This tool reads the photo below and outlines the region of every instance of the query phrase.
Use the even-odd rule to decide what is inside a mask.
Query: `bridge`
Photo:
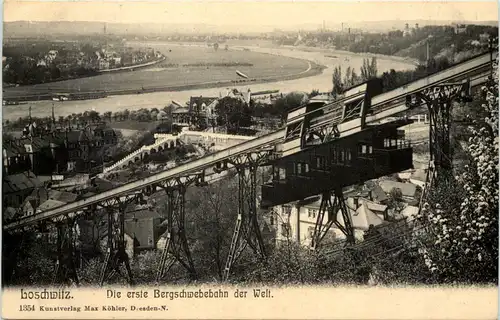
[[[123,169],[134,163],[141,161],[147,156],[154,153],[160,152],[167,149],[172,149],[179,145],[181,141],[185,143],[189,143],[200,144],[207,148],[218,149],[224,149],[226,148],[254,138],[254,137],[205,132],[193,131],[182,131],[179,135],[167,134],[154,134],[155,142],[150,145],[144,146],[132,152],[120,160],[109,166],[103,169],[103,173],[107,173],[114,170]]]
[[[449,143],[450,110],[453,101],[466,99],[472,89],[488,82],[491,76],[492,64],[498,55],[497,51],[475,57],[439,72],[384,93],[376,82],[368,82],[351,89],[342,98],[330,103],[318,102],[303,106],[289,113],[286,127],[275,132],[249,140],[172,168],[95,195],[4,224],[4,232],[13,233],[54,223],[62,240],[71,233],[71,226],[79,216],[90,214],[99,207],[106,209],[108,216],[108,248],[100,277],[101,285],[122,266],[126,266],[128,281],[133,281],[124,246],[124,212],[126,205],[132,201],[142,201],[157,190],[166,190],[169,201],[167,216],[168,234],[157,277],[158,282],[175,262],[179,262],[193,275],[194,269],[184,227],[184,195],[187,187],[206,185],[212,173],[217,174],[230,169],[236,171],[239,183],[239,200],[234,231],[223,277],[228,278],[232,267],[247,245],[261,258],[266,255],[257,219],[257,168],[264,166],[271,167],[273,179],[262,186],[262,200],[260,204],[263,208],[302,199],[315,194],[322,194],[322,202],[313,237],[313,247],[317,247],[328,228],[336,223],[352,242],[352,231],[341,191],[342,187],[406,169],[412,165],[412,148],[398,133],[397,128],[409,123],[409,119],[386,120],[414,108],[427,106],[430,120],[430,154],[436,167],[446,169],[451,166]],[[70,279],[77,280],[73,262],[63,253],[73,249],[67,246],[59,250],[57,276],[61,281]],[[343,215],[344,225],[338,224],[336,211]],[[328,223],[323,225],[325,215]]]

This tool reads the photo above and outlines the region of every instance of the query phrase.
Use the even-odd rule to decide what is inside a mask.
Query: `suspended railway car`
[[[382,79],[373,79],[368,81],[347,90],[341,98],[331,103],[320,101],[311,102],[292,110],[288,113],[284,141],[279,151],[285,156],[301,151],[310,146],[335,138],[340,130],[360,125],[359,124],[363,125],[365,116],[369,110],[372,97],[382,93]]]

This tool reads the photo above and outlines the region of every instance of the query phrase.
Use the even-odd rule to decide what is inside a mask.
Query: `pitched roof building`
[[[3,177],[2,190],[3,198],[2,205],[4,208],[10,206],[10,207],[19,208],[22,204],[25,199],[37,188],[43,186],[42,182],[38,179],[34,173],[30,171],[26,171],[24,172],[11,175],[7,175]]]

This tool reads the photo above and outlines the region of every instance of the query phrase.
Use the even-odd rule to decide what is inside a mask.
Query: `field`
[[[172,86],[180,86],[222,81],[241,80],[236,74],[236,69],[242,72],[252,79],[279,78],[304,72],[310,68],[310,64],[306,61],[298,59],[248,51],[232,49],[225,51],[222,44],[218,51],[206,46],[183,46],[172,44],[152,42],[146,44],[167,56],[167,60],[157,65],[143,69],[138,69],[134,71],[104,74],[98,76],[36,85],[8,88],[4,89],[4,98],[18,96],[48,93],[71,92],[85,92],[99,90],[107,91],[158,88]],[[143,47],[145,43],[138,43],[135,45]],[[212,66],[216,64],[230,66]],[[167,67],[170,65],[179,65],[176,67]]]

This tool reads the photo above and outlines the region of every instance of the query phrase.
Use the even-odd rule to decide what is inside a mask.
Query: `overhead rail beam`
[[[113,198],[128,194],[135,191],[139,191],[152,184],[171,179],[181,177],[191,172],[202,170],[226,159],[255,150],[282,140],[284,134],[284,130],[280,130],[270,134],[236,145],[235,146],[192,161],[179,166],[153,175],[146,178],[135,181],[84,199],[55,208],[51,210],[39,213],[8,224],[3,229],[8,230],[31,224],[57,216],[77,211],[81,208],[85,207]]]
[[[153,175],[143,179],[135,181],[87,198],[71,203],[12,222],[4,226],[4,231],[18,228],[62,215],[77,211],[94,204],[134,192],[139,192],[148,186],[163,181],[184,176],[194,171],[203,170],[229,158],[268,146],[275,145],[284,140],[285,128],[269,134],[234,146]],[[492,53],[487,53],[458,64],[449,68],[385,93],[375,96],[371,102],[371,115],[367,116],[366,123],[380,120],[385,117],[389,117],[401,112],[408,110],[405,101],[405,97],[438,84],[466,79],[471,79],[471,87],[485,82],[490,73],[491,63],[498,57],[498,52]],[[360,131],[361,121],[359,124],[351,125],[340,128],[341,138]],[[312,115],[320,110],[328,110],[332,104],[327,104],[306,114]],[[345,97],[342,101],[352,97]],[[339,101],[333,103],[339,104]]]

